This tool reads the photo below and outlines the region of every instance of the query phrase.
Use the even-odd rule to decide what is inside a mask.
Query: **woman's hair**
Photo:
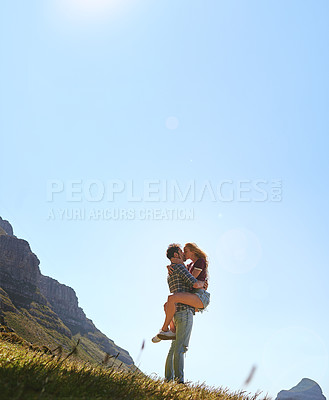
[[[206,272],[208,278],[208,258],[205,252],[200,249],[195,243],[186,243],[184,247],[184,248],[186,247],[198,257],[204,259],[206,263]]]

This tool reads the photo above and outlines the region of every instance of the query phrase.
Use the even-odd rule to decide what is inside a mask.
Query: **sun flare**
[[[62,17],[80,21],[94,21],[101,20],[118,13],[127,10],[131,6],[134,0],[54,0],[54,5],[56,10]]]

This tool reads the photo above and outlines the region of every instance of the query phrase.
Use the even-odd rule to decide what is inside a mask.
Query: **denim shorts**
[[[192,293],[197,295],[199,297],[203,304],[203,309],[199,309],[199,310],[203,310],[209,305],[210,301],[210,293],[203,289],[193,289],[193,291]]]

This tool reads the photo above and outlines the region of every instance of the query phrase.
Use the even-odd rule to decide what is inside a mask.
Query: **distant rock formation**
[[[60,283],[54,279],[46,276],[40,275],[39,280],[39,287],[41,292],[51,305],[53,310],[57,313],[66,326],[68,326],[73,335],[79,332],[84,333],[95,329],[93,324],[86,316],[82,309],[78,305],[78,299],[74,290],[66,285]]]
[[[38,278],[41,274],[39,268],[39,260],[36,255],[32,253],[28,242],[22,239],[18,239],[12,236],[6,235],[1,237],[0,248],[0,257],[1,267],[0,274],[9,274],[14,280],[28,282],[37,285]]]
[[[325,396],[324,396],[320,387],[316,382],[312,380],[307,378],[303,378],[297,385],[289,390],[283,390],[278,393],[276,400],[326,400]]]
[[[12,236],[13,234],[13,229],[11,225],[8,221],[4,220],[0,217],[0,226],[7,234]]]
[[[10,327],[9,320],[16,324],[23,338],[27,340],[35,335],[40,338],[45,336],[39,331],[44,329],[48,337],[58,342],[66,342],[75,336],[84,338],[84,351],[99,362],[101,354],[108,353],[115,356],[119,353],[117,359],[128,365],[132,365],[133,361],[128,352],[118,346],[95,327],[92,321],[86,317],[85,312],[78,306],[78,299],[73,289],[49,277],[42,275],[39,268],[39,259],[31,250],[28,242],[13,236],[13,230],[9,222],[0,218],[0,315]],[[31,322],[31,326],[38,325],[39,333],[31,332],[35,329],[24,326],[19,321],[25,318],[26,322]],[[28,338],[24,337],[25,332]]]

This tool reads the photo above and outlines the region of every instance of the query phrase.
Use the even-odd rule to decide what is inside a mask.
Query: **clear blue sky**
[[[25,238],[40,259],[42,272],[74,288],[85,312],[103,332],[137,359],[142,341],[146,339],[146,346],[140,360],[140,369],[162,376],[169,343],[152,344],[150,340],[163,323],[162,307],[167,295],[165,250],[169,243],[194,241],[209,254],[211,304],[207,313],[196,316],[186,363],[186,379],[239,391],[254,364],[257,372],[247,390],[253,393],[258,389],[275,397],[280,389],[289,389],[305,377],[316,380],[329,397],[328,248],[328,92],[328,22],[329,6],[327,1],[219,1],[63,0],[21,2],[5,0],[1,3],[0,124],[0,180],[1,186],[0,215],[11,222],[18,237]],[[139,218],[144,210],[193,209],[193,218],[178,220]],[[191,180],[196,186],[196,196],[188,195],[184,202],[165,193],[164,184],[187,188]],[[89,214],[96,210],[132,210],[133,219],[91,218]],[[68,214],[61,218],[59,212],[74,209],[87,212],[81,220],[70,220]],[[273,181],[281,181],[281,201],[271,199]],[[64,187],[49,200],[49,187],[56,182]],[[142,199],[134,202],[129,195],[130,181]],[[222,183],[222,197],[209,193],[209,186],[217,187]],[[113,180],[121,191],[110,202]],[[104,199],[93,201],[104,188]],[[159,192],[149,194],[150,187]]]

